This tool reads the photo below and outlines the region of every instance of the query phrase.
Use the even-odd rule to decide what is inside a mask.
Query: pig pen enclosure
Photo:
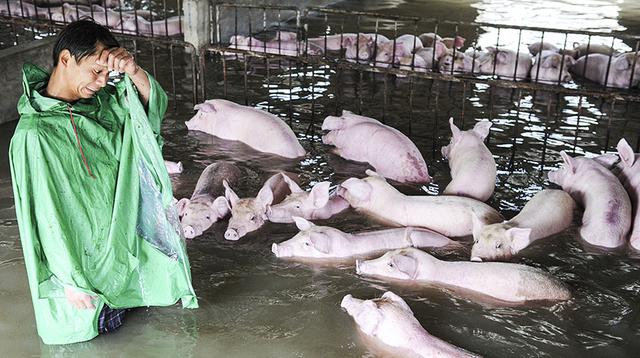
[[[405,194],[439,195],[452,177],[439,149],[450,142],[449,117],[462,129],[470,129],[476,121],[489,120],[493,125],[486,142],[498,166],[496,189],[488,204],[509,218],[517,214],[535,193],[551,186],[545,174],[561,165],[560,150],[581,157],[613,152],[618,141],[624,137],[638,153],[640,144],[640,90],[608,88],[579,78],[567,83],[541,84],[534,80],[516,81],[492,76],[421,71],[412,66],[380,68],[366,61],[346,59],[342,51],[315,56],[308,53],[308,38],[341,33],[372,33],[394,38],[402,34],[436,33],[446,36],[463,35],[472,46],[500,46],[527,53],[527,44],[546,40],[563,49],[574,42],[607,44],[621,51],[637,51],[640,37],[622,33],[599,33],[459,22],[343,10],[211,3],[211,44],[197,50],[178,36],[121,36],[125,47],[134,48],[139,63],[159,80],[169,95],[169,109],[163,125],[164,158],[183,162],[185,171],[172,177],[175,198],[189,197],[202,170],[209,164],[222,159],[236,163],[245,175],[236,191],[242,197],[255,196],[266,176],[281,170],[299,173],[303,189],[325,180],[338,183],[350,177],[363,177],[367,165],[343,160],[322,143],[322,120],[345,110],[375,118],[403,132],[418,146],[426,161],[434,182],[424,186],[396,185]],[[340,301],[346,293],[361,298],[376,298],[389,289],[405,299],[422,325],[431,334],[470,351],[487,357],[536,356],[633,356],[640,345],[640,293],[638,256],[626,251],[602,252],[578,241],[579,215],[571,229],[531,246],[512,261],[540,268],[562,280],[572,292],[572,300],[554,304],[505,305],[442,287],[412,287],[356,276],[353,263],[323,264],[278,259],[270,252],[271,244],[287,240],[298,232],[295,225],[270,223],[236,242],[223,240],[227,221],[221,221],[199,238],[187,242],[194,284],[202,308],[190,312],[176,307],[133,310],[120,332],[85,343],[64,347],[35,347],[35,351],[46,355],[99,353],[168,354],[279,357],[334,357],[386,355],[360,335],[352,319],[340,309]],[[222,98],[271,112],[286,121],[308,153],[303,159],[289,160],[255,151],[247,146],[186,129],[184,122],[193,115],[193,105],[212,98]],[[3,249],[0,264],[5,274],[24,275],[9,178],[5,172],[0,183]],[[302,41],[295,57],[258,49],[229,48],[229,37],[240,34],[271,40],[280,31],[294,31]],[[40,37],[55,33],[58,22],[5,18],[9,44],[15,35]],[[318,223],[351,232],[384,227],[352,210]],[[463,241],[465,249],[434,251],[443,260],[469,260],[471,240]],[[32,322],[32,312],[27,308],[12,318]],[[36,340],[35,329],[29,327],[22,334]],[[15,353],[33,352],[34,347],[26,344]],[[16,24],[27,24],[25,33],[15,30]],[[16,332],[6,331],[7,337],[20,340]],[[8,124],[2,132],[11,132],[15,125]]]

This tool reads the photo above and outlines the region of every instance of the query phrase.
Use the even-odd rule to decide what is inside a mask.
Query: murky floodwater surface
[[[626,253],[602,253],[587,248],[577,241],[576,227],[530,247],[513,261],[541,268],[566,283],[574,295],[570,301],[549,305],[509,306],[478,300],[457,292],[435,287],[414,288],[356,276],[354,266],[345,262],[335,266],[279,260],[270,251],[271,244],[291,238],[298,231],[293,224],[269,224],[236,242],[224,241],[225,221],[217,224],[203,236],[188,242],[194,284],[202,308],[188,311],[177,307],[136,309],[127,316],[124,326],[117,332],[84,343],[60,347],[44,347],[37,338],[19,239],[6,152],[16,123],[0,125],[0,309],[0,345],[5,356],[61,356],[69,354],[111,356],[346,357],[385,355],[365,343],[350,317],[339,308],[342,297],[349,293],[360,298],[378,297],[386,290],[392,290],[405,299],[423,326],[434,335],[473,352],[490,357],[536,356],[571,357],[596,356],[617,357],[634,356],[640,346],[640,261]],[[191,81],[180,71],[178,89],[186,94],[175,103],[176,111],[168,111],[163,128],[165,158],[184,162],[185,172],[172,178],[176,198],[189,197],[204,166],[222,159],[236,162],[246,176],[235,190],[241,197],[255,195],[266,177],[279,170],[297,171],[305,188],[324,180],[339,181],[364,174],[365,165],[341,160],[322,144],[320,125],[325,116],[348,110],[376,118],[403,131],[419,146],[435,182],[423,187],[397,186],[407,194],[437,194],[450,180],[448,164],[440,155],[440,147],[449,143],[448,117],[453,116],[458,126],[469,130],[475,121],[488,119],[494,123],[487,143],[498,164],[498,184],[489,204],[501,211],[505,217],[513,217],[536,192],[550,186],[545,173],[559,166],[559,150],[590,156],[612,149],[623,136],[637,149],[640,115],[638,103],[602,102],[598,99],[492,87],[482,84],[456,84],[394,77],[284,61],[248,60],[246,78],[243,61],[226,61],[227,85],[220,74],[222,63],[212,56],[208,60],[207,97],[229,99],[267,109],[289,123],[308,152],[304,159],[292,161],[258,153],[241,144],[220,140],[203,133],[187,131],[183,123],[193,114],[188,90]],[[617,1],[563,2],[475,1],[438,2],[394,1],[339,4],[360,9],[463,20],[518,24],[527,19],[537,19],[537,25],[580,30],[615,30],[638,34],[639,7]],[[383,227],[351,211],[321,223],[349,232]],[[468,260],[470,241],[465,241],[463,250],[435,252],[438,257],[448,260]],[[172,79],[159,60],[157,76],[164,85]],[[146,69],[150,66],[149,58],[141,57]]]

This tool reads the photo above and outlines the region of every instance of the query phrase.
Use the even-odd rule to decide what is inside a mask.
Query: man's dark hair
[[[59,33],[53,49],[53,65],[57,66],[60,54],[64,49],[68,49],[77,62],[88,56],[93,55],[96,51],[96,47],[97,43],[101,43],[106,48],[120,47],[119,43],[107,28],[90,20],[79,20],[69,24]]]

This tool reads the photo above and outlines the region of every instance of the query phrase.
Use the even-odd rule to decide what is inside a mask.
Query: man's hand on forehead
[[[117,47],[118,48],[103,49],[96,60],[97,65],[105,66],[110,71],[115,71],[128,74],[129,76],[133,76],[138,72],[139,68],[133,57],[125,48]]]

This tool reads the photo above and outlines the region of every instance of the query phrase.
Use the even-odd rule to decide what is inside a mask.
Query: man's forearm
[[[144,106],[148,105],[150,94],[150,87],[151,87],[149,79],[145,71],[138,65],[136,72],[132,75],[130,77],[133,83],[136,87],[138,91],[141,100]]]

